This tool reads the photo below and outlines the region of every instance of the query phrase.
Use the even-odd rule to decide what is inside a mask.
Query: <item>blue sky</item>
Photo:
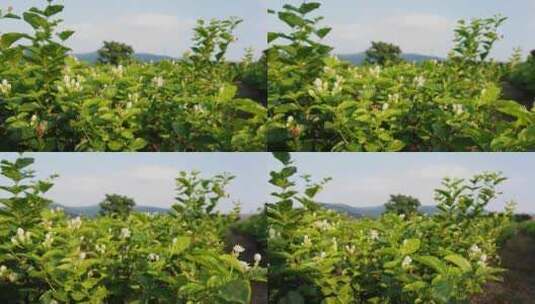
[[[226,18],[234,15],[245,20],[236,31],[239,40],[231,47],[229,55],[230,59],[238,59],[242,57],[244,48],[253,47],[259,52],[266,47],[266,24],[267,20],[265,0],[198,0],[194,1],[186,0],[90,0],[54,1],[66,4],[63,16],[66,27],[77,30],[77,34],[70,39],[69,44],[76,52],[89,52],[97,50],[101,46],[102,40],[118,40],[132,45],[137,52],[148,52],[179,57],[191,46],[190,41],[193,26],[198,18]],[[14,6],[16,12],[20,12],[32,6],[42,6],[45,0],[0,0],[0,7]],[[2,21],[1,31],[23,30],[29,27],[10,22]]]
[[[396,43],[406,52],[414,52],[432,55],[446,56],[452,44],[453,30],[457,21],[462,18],[467,19],[474,17],[490,17],[496,14],[501,14],[510,18],[500,31],[505,35],[504,39],[497,44],[493,56],[498,59],[505,60],[509,58],[514,47],[522,47],[525,54],[535,47],[535,17],[535,0],[517,0],[513,1],[493,0],[396,0],[376,0],[372,1],[356,0],[335,0],[323,1],[319,0],[323,5],[318,14],[326,17],[323,24],[332,26],[333,30],[326,41],[331,45],[336,47],[336,53],[354,53],[363,51],[368,48],[371,40],[381,40]],[[278,9],[285,3],[301,4],[302,0],[272,0],[269,8]],[[280,30],[279,22],[272,16],[269,21],[270,30]]]
[[[225,171],[237,176],[229,188],[231,199],[223,202],[221,209],[225,211],[232,208],[232,200],[242,202],[243,212],[253,212],[270,200],[269,194],[275,189],[268,184],[269,171],[280,166],[269,153],[94,153],[30,153],[36,160],[35,168],[40,179],[57,172],[60,176],[48,197],[63,205],[76,206],[96,204],[108,193],[117,193],[133,197],[138,204],[169,207],[174,199],[174,179],[179,171],[199,170],[208,177]],[[390,194],[399,193],[412,195],[420,199],[423,204],[433,204],[433,192],[444,176],[467,177],[483,171],[501,171],[510,179],[500,188],[505,194],[488,207],[493,210],[501,210],[507,201],[516,200],[519,211],[535,213],[535,197],[532,186],[535,179],[535,154],[491,153],[464,154],[460,153],[346,153],[299,153],[293,155],[301,174],[310,174],[316,179],[330,176],[334,178],[318,196],[319,201],[360,206],[382,205],[388,198]],[[18,155],[13,153],[0,153],[0,159],[13,159]],[[5,183],[4,179],[0,177],[0,184]]]

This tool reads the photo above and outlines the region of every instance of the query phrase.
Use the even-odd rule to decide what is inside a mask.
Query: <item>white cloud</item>
[[[178,56],[188,49],[189,49],[192,29],[195,23],[194,19],[180,19],[176,16],[172,15],[149,13],[131,14],[120,16],[115,19],[92,23],[84,23],[67,25],[64,27],[74,29],[76,33],[69,42],[76,52],[89,52],[94,51],[100,47],[103,41],[108,40],[117,40],[132,45],[137,52],[148,52],[174,56]]]
[[[467,168],[458,165],[452,164],[437,164],[433,165],[429,165],[410,170],[408,173],[409,177],[420,179],[431,179],[435,180],[437,179],[441,179],[445,177],[452,177],[465,178],[471,176],[474,172]]]
[[[413,52],[429,54],[446,55],[445,53],[451,47],[452,29],[456,23],[446,18],[438,15],[421,13],[387,16],[365,24],[358,23],[348,24],[334,24],[332,33],[328,39],[329,43],[336,46],[336,52],[341,53],[350,53],[362,51],[366,49],[370,46],[370,42],[378,40],[389,42],[399,45],[404,52]]]

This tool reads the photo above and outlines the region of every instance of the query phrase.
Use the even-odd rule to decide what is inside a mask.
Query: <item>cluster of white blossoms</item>
[[[134,104],[138,102],[140,97],[138,93],[132,93],[134,94],[129,93],[128,96],[128,101],[126,107],[128,109],[130,109],[133,105]]]
[[[370,239],[374,240],[378,240],[379,238],[379,232],[376,230],[371,229],[369,235],[370,235]]]
[[[270,239],[272,239],[277,238],[281,236],[281,233],[272,228],[271,227],[268,231],[268,235]]]
[[[71,229],[76,230],[80,229],[80,228],[82,224],[82,220],[80,216],[79,216],[74,219],[71,219],[68,223],[68,228]]]
[[[5,265],[1,265],[0,268],[0,278],[4,277],[4,275],[8,273],[8,270],[6,266]]]
[[[356,251],[356,246],[354,245],[347,245],[346,244],[345,249],[350,255],[353,255]]]
[[[327,95],[334,96],[341,93],[343,88],[342,86],[346,80],[342,77],[336,74],[332,89],[328,81],[325,81],[319,78],[316,79],[313,84],[313,88],[308,91],[309,95],[316,98]]]
[[[33,114],[30,120],[30,126],[33,127],[37,126],[38,122],[38,117],[35,113],[34,116]]]
[[[336,237],[333,237],[332,240],[332,250],[336,252],[337,250],[338,252],[338,243]]]
[[[162,76],[157,76],[152,79],[153,84],[157,87],[160,88],[164,86],[165,82],[165,81]]]
[[[469,254],[470,258],[479,260],[478,263],[479,265],[484,267],[487,265],[488,257],[481,249],[477,244],[473,244],[470,248],[469,250]]]
[[[0,268],[0,279],[5,278],[6,278],[12,283],[17,281],[18,279],[18,275],[15,273],[10,271],[5,265],[1,265]]]
[[[118,77],[122,77],[124,75],[125,69],[122,65],[118,65],[117,67],[113,67],[111,71],[112,71],[112,73]]]
[[[127,228],[122,228],[120,234],[120,238],[123,239],[127,239],[131,237],[131,231]]]
[[[238,244],[237,244],[233,247],[232,254],[233,256],[237,258],[245,251],[245,248]],[[261,254],[257,253],[253,256],[254,262],[254,267],[258,267],[262,259],[262,258]],[[244,271],[247,271],[251,269],[251,266],[245,261],[239,261],[239,262],[241,266]]]
[[[16,235],[11,238],[11,242],[16,245],[23,244],[30,242],[31,242],[31,232],[27,231],[24,231],[24,229],[19,227],[17,230],[17,231]]]
[[[302,245],[306,247],[308,247],[312,246],[312,243],[309,236],[307,235],[305,235],[303,241]]]
[[[460,115],[464,113],[464,109],[463,105],[459,104],[455,104],[451,107],[453,107],[453,111],[458,115]]]
[[[236,258],[240,256],[239,255],[245,251],[245,248],[238,244],[236,244],[233,248],[232,253]]]
[[[8,95],[11,91],[12,87],[10,83],[5,79],[4,78],[0,84],[0,93],[2,93],[4,95]]]
[[[406,256],[403,260],[401,265],[403,269],[407,270],[411,265],[412,263],[412,258],[409,257],[411,256]]]
[[[394,93],[396,94],[388,94],[388,101],[394,103],[398,103],[400,99],[400,94],[398,93]]]
[[[206,110],[205,106],[199,104],[195,104],[193,107],[194,112],[200,113],[202,114],[206,112]]]
[[[378,65],[374,66],[374,67],[369,69],[370,74],[375,77],[379,77],[382,71],[381,67]]]
[[[83,76],[75,76],[71,78],[71,76],[67,75],[65,75],[63,79],[63,83],[60,85],[58,85],[58,90],[60,93],[67,92],[80,92],[84,89],[82,85],[85,80]]]
[[[418,76],[414,78],[414,83],[415,83],[417,88],[423,87],[425,85],[426,81],[425,77],[421,76]]]
[[[315,227],[323,231],[327,231],[333,229],[333,225],[326,220],[325,219],[321,221],[318,221],[314,222],[314,227]]]
[[[95,249],[98,253],[103,254],[105,254],[106,250],[106,245],[102,244],[97,244],[95,247]]]
[[[150,253],[147,257],[150,262],[156,262],[160,260],[160,256],[154,253]]]
[[[260,263],[262,259],[262,258],[261,254],[257,253],[254,256],[254,260],[255,266],[258,266]]]
[[[45,235],[45,240],[43,242],[43,246],[46,248],[51,248],[52,244],[54,240],[52,233],[51,234],[50,232]]]
[[[12,272],[4,265],[0,265],[0,279],[5,278],[6,278],[12,283],[17,281],[18,280],[18,276],[16,273]]]

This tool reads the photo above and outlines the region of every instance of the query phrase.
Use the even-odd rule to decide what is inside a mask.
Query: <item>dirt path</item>
[[[502,267],[509,270],[504,273],[504,278],[503,282],[493,283],[488,283],[483,294],[476,297],[470,302],[473,304],[535,304],[535,240],[521,233],[508,241],[500,252],[502,260]]]

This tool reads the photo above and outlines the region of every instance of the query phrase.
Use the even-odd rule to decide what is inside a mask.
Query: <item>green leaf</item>
[[[291,160],[291,156],[290,153],[286,152],[273,152],[273,156],[278,160],[285,165],[286,165],[290,164]]]
[[[31,13],[25,12],[23,15],[24,20],[29,24],[35,29],[37,29],[41,27],[45,27],[48,26],[48,23],[46,19],[34,13]]]
[[[413,292],[417,291],[426,287],[426,283],[423,281],[417,281],[406,285],[403,287],[403,291],[408,291]]]
[[[133,151],[137,151],[143,149],[147,144],[147,142],[143,139],[141,138],[137,138],[134,142],[130,144],[129,148]]]
[[[0,40],[1,42],[0,44],[2,48],[7,48],[11,47],[14,43],[23,38],[31,38],[27,35],[22,33],[16,33],[12,32],[14,33],[6,33],[2,35]]]
[[[45,9],[44,14],[45,16],[49,17],[54,15],[63,11],[64,7],[63,5],[50,5]]]
[[[316,35],[320,38],[324,38],[326,36],[331,32],[332,28],[323,28],[316,31]]]
[[[437,273],[443,274],[447,272],[447,267],[441,260],[436,257],[432,256],[417,256],[412,258],[419,263],[434,269]]]
[[[463,257],[459,255],[455,254],[453,254],[445,257],[444,259],[454,264],[460,268],[463,272],[467,272],[472,270],[472,266],[471,266],[470,262]]]
[[[309,13],[317,9],[321,6],[321,4],[317,2],[310,2],[308,3],[304,3],[300,6],[299,11],[300,13],[304,15]]]
[[[172,253],[178,255],[185,251],[191,244],[191,238],[189,237],[184,237],[186,236],[182,237],[176,238],[176,242],[175,240],[172,247]]]
[[[279,19],[286,23],[289,26],[293,28],[297,26],[303,25],[305,24],[304,20],[295,14],[294,13],[286,12],[279,12]]]
[[[121,142],[115,141],[109,141],[107,145],[110,150],[113,151],[119,151],[123,148],[123,144]]]
[[[63,41],[64,41],[70,38],[75,32],[74,31],[66,30],[68,31],[64,31],[58,34],[58,37]]]
[[[401,250],[402,255],[408,255],[412,254],[416,252],[420,249],[421,241],[418,239],[409,239],[404,241],[400,250]]]
[[[219,289],[218,294],[225,300],[230,303],[250,304],[251,295],[251,289],[249,281],[243,280],[235,280],[227,283],[220,288]]]

